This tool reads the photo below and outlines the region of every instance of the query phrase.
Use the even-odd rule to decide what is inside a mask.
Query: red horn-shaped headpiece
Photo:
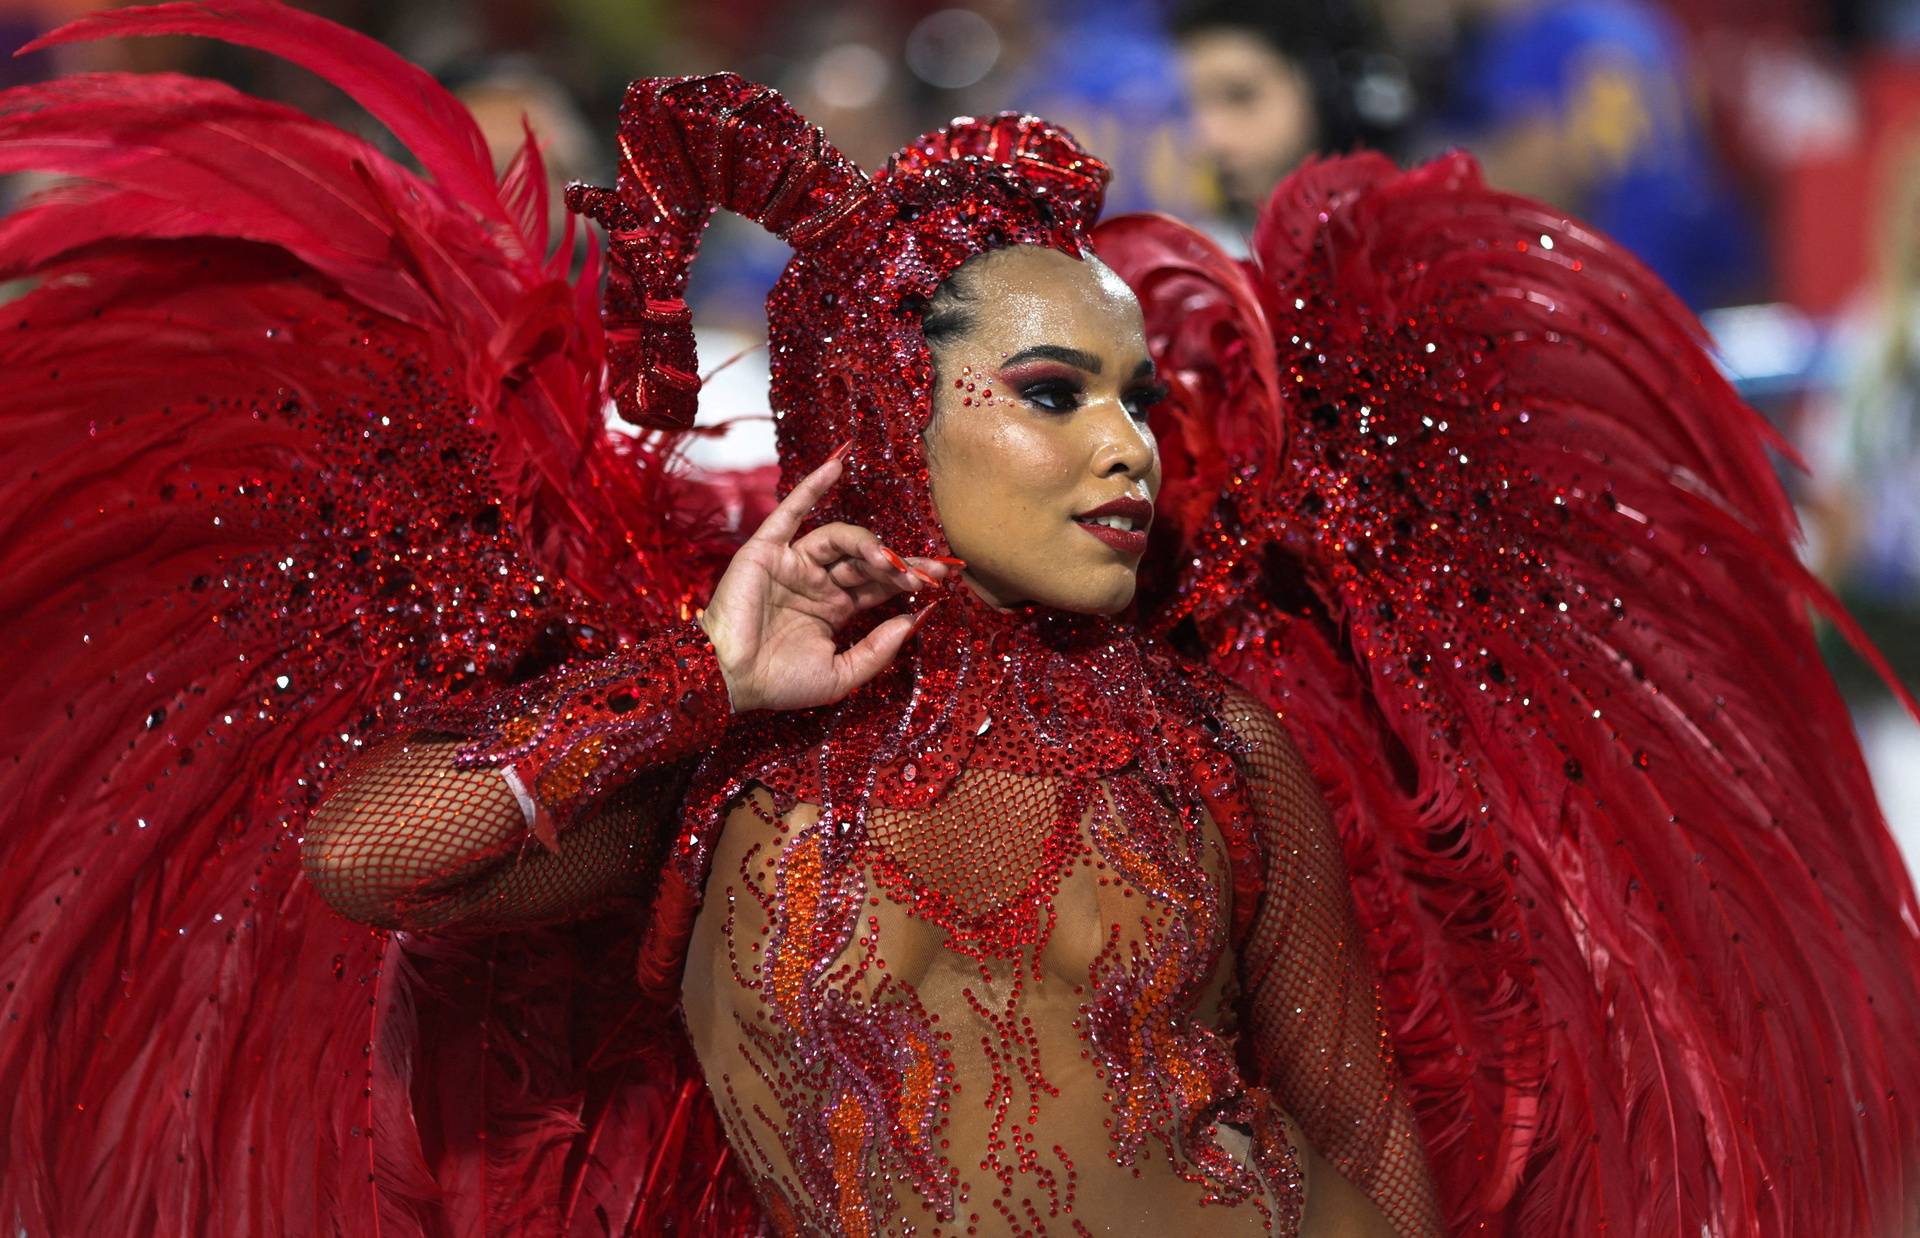
[[[611,275],[605,305],[613,386],[620,414],[643,427],[684,428],[692,423],[698,382],[689,315],[682,296],[701,232],[715,209],[724,207],[760,223],[790,243],[796,252],[768,300],[772,390],[785,487],[842,443],[852,441],[849,476],[817,517],[862,522],[905,554],[938,554],[945,549],[928,493],[920,435],[931,413],[933,372],[919,313],[945,277],[972,256],[1009,245],[1040,245],[1079,256],[1103,198],[1109,171],[1063,131],[1029,115],[959,120],[912,143],[872,182],[770,89],[723,74],[700,78],[642,80],[629,87],[621,121],[621,175],[614,191],[574,187],[568,204],[599,219],[610,234]]]

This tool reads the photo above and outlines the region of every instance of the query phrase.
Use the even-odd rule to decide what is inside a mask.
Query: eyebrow
[[[1043,344],[1029,347],[1007,358],[1003,365],[1013,366],[1032,360],[1050,360],[1062,363],[1095,375],[1103,371],[1103,363],[1099,357],[1085,350],[1059,345]],[[1134,371],[1134,378],[1150,377],[1155,371],[1155,363],[1149,358],[1141,361]]]
[[[1007,358],[1004,364],[1010,366],[1038,359],[1053,360],[1082,370],[1092,374],[1099,374],[1103,367],[1102,359],[1084,350],[1058,345],[1042,344],[1027,348]]]

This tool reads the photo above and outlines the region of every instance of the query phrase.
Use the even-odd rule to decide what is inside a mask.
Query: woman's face
[[[1147,350],[1141,310],[1130,289],[1106,266],[1041,247],[1020,246],[990,253],[967,264],[960,275],[959,330],[928,332],[937,374],[933,416],[925,436],[934,505],[953,553],[965,561],[967,582],[989,603],[1003,607],[1031,603],[1080,613],[1115,614],[1131,601],[1161,478],[1158,454],[1146,421],[1148,407],[1162,394]]]

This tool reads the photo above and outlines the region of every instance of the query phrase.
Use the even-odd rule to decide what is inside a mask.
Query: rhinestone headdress
[[[1062,130],[1030,115],[957,120],[909,145],[870,179],[772,90],[727,73],[705,77],[643,79],[630,86],[620,117],[620,175],[614,190],[573,187],[568,205],[602,222],[610,238],[611,276],[606,302],[609,363],[618,412],[637,426],[673,430],[692,425],[699,382],[689,310],[683,298],[690,265],[711,214],[723,208],[758,222],[793,246],[795,254],[768,299],[772,384],[783,486],[790,486],[842,443],[852,442],[847,479],[817,514],[863,524],[905,554],[943,554],[945,546],[929,500],[921,435],[932,409],[933,371],[919,313],[948,274],[977,254],[1012,245],[1039,245],[1079,256],[1102,203],[1109,170]]]

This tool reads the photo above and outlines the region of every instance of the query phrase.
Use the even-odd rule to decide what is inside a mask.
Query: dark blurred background
[[[1808,560],[1835,587],[1912,686],[1920,676],[1920,0],[1121,0],[914,0],[858,4],[792,0],[322,0],[301,5],[373,35],[436,74],[472,106],[501,159],[519,142],[523,115],[545,144],[556,179],[611,182],[613,119],[629,78],[731,69],[777,86],[843,150],[871,169],[915,135],[959,114],[1022,108],[1059,121],[1116,168],[1109,210],[1165,209],[1240,247],[1264,195],[1305,156],[1367,146],[1411,162],[1455,145],[1474,151],[1494,184],[1552,201],[1632,247],[1701,313],[1735,382],[1801,451],[1812,472],[1787,474],[1806,526]],[[780,242],[726,216],[708,234],[692,291],[706,364],[732,359],[703,395],[703,419],[731,426],[700,449],[707,463],[751,464],[768,460],[762,301],[786,257]],[[0,85],[59,71],[118,68],[205,73],[368,131],[346,100],[297,70],[202,41],[104,43],[0,63]],[[1920,859],[1920,733],[1852,655],[1832,643],[1888,813],[1911,861]],[[0,50],[96,6],[82,0],[0,0]],[[0,205],[33,189],[18,179],[0,183]]]

